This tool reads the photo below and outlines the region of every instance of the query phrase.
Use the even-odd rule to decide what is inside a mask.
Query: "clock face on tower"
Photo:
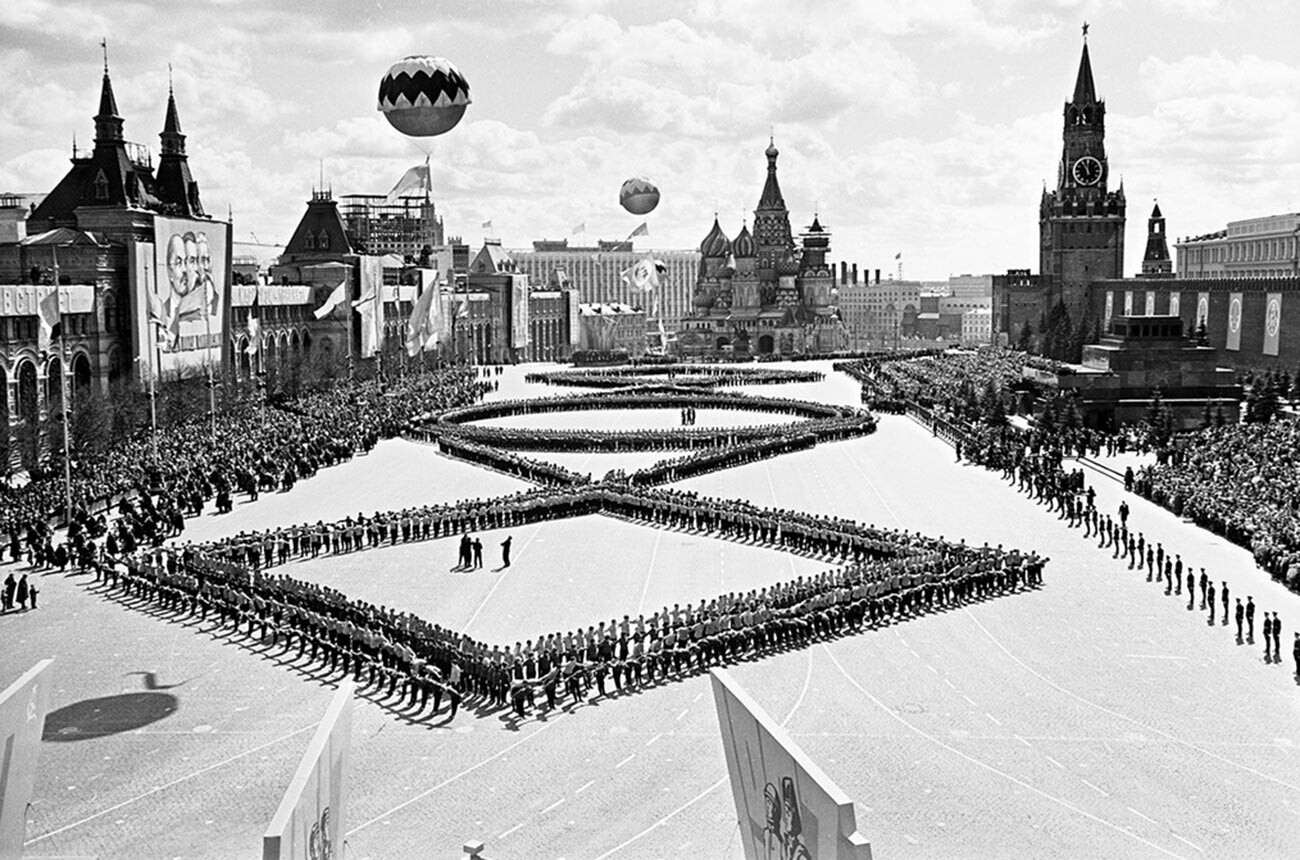
[[[1073,163],[1072,174],[1078,184],[1090,186],[1095,184],[1100,180],[1102,173],[1102,165],[1094,156],[1084,156]]]

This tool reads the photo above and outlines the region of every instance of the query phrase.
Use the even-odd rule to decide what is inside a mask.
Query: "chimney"
[[[846,261],[841,261],[840,266],[840,285],[848,285],[848,265]]]
[[[858,280],[858,267],[856,263],[854,263],[851,270],[852,274],[852,284],[857,286]]]
[[[881,270],[877,268],[875,271],[875,283],[878,285],[881,281]]]

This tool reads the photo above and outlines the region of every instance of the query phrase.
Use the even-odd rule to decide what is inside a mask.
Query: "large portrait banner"
[[[165,377],[195,376],[211,365],[214,373],[220,373],[226,352],[223,347],[229,322],[230,294],[230,225],[225,222],[155,216],[154,221],[154,243],[135,243],[135,256],[131,270],[132,306],[134,310],[137,354],[143,373],[151,369]]]
[[[1280,329],[1282,307],[1282,293],[1270,293],[1266,295],[1263,347],[1263,354],[1276,357],[1279,353]]]

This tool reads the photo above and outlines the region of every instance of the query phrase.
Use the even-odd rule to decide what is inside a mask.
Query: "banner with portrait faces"
[[[1229,294],[1227,326],[1226,349],[1230,351],[1240,351],[1240,346],[1243,308],[1243,294],[1238,292]]]
[[[155,370],[162,378],[181,378],[203,374],[211,364],[214,375],[221,375],[227,351],[223,348],[229,320],[231,282],[230,273],[230,225],[226,222],[154,217],[154,243],[135,243],[131,271],[132,305],[135,327],[135,341],[142,377]]]
[[[1181,294],[1177,291],[1172,291],[1169,295],[1169,304],[1168,315],[1173,316],[1180,316],[1181,304],[1180,306]]]
[[[746,860],[871,860],[870,843],[857,831],[854,803],[735,681],[726,670],[714,669],[710,674],[733,796]]]
[[[1103,334],[1109,334],[1111,330],[1111,321],[1114,314],[1114,292],[1108,289],[1105,293],[1105,298],[1103,320]]]
[[[1210,296],[1209,292],[1198,292],[1197,297],[1197,306],[1195,322],[1193,334],[1199,335],[1202,328],[1208,329],[1210,306]]]

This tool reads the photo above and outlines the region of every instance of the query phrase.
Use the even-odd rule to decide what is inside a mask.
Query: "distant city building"
[[[623,303],[580,303],[579,308],[579,320],[580,326],[579,349],[600,352],[626,352],[630,357],[638,358],[646,354],[646,314],[643,308],[631,306]]]
[[[984,346],[992,343],[992,309],[987,308],[968,310],[961,314],[961,343],[965,346]]]
[[[772,141],[766,150],[767,178],[754,214],[754,231],[743,225],[734,241],[728,238],[717,220],[700,245],[701,258],[693,300],[693,310],[677,340],[680,352],[690,355],[756,354],[786,356],[846,349],[849,337],[831,298],[835,278],[827,258],[831,236],[816,216],[796,244],[777,176],[778,150]]]
[[[656,329],[659,318],[668,332],[677,332],[690,309],[690,299],[701,255],[695,250],[635,250],[631,241],[600,240],[594,245],[570,245],[567,240],[535,240],[531,249],[514,249],[509,252],[521,271],[527,274],[533,284],[552,284],[559,278],[575,289],[582,303],[623,304],[645,308],[648,325]],[[656,294],[648,295],[634,286],[624,274],[646,256],[662,261],[667,271],[660,275],[660,286]]]
[[[1175,244],[1177,256],[1177,277],[1182,278],[1262,278],[1300,275],[1300,213],[1290,213],[1229,222],[1225,230],[1181,240]]]
[[[436,213],[435,204],[425,196],[405,196],[392,203],[387,202],[385,195],[346,194],[339,197],[339,210],[352,247],[358,253],[374,255],[395,254],[405,259],[418,260],[424,248],[435,249],[445,244],[443,220]]]

